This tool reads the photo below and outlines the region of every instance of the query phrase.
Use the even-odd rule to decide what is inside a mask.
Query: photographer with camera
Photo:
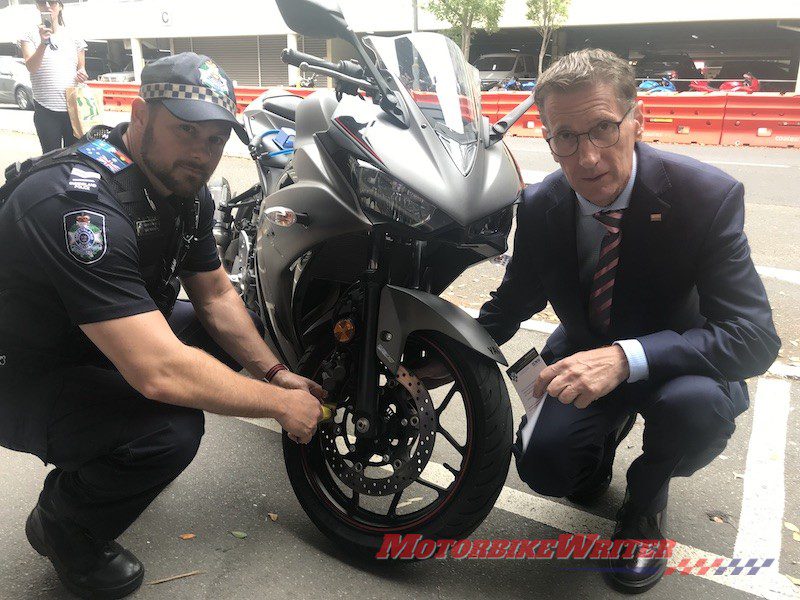
[[[37,0],[36,5],[42,18],[37,30],[33,29],[19,41],[26,66],[31,75],[35,108],[34,123],[44,153],[59,148],[68,146],[75,142],[67,107],[66,92],[67,88],[86,81],[88,77],[85,67],[85,57],[86,43],[65,27],[61,0]]]

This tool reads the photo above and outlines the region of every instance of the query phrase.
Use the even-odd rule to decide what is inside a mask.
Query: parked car
[[[685,54],[666,55],[652,54],[647,54],[642,58],[637,60],[635,64],[636,79],[649,79],[659,81],[663,78],[669,78],[674,84],[678,91],[689,91],[689,80],[701,79],[702,75],[689,55]]]
[[[109,55],[108,41],[104,40],[100,40],[86,39],[87,48],[85,54],[85,65],[90,80],[97,80],[99,76],[112,70],[113,68],[108,59]]]
[[[121,83],[127,83],[135,81],[133,66],[132,62],[129,62],[122,71],[115,71],[101,74],[98,78],[98,81],[102,82]]]
[[[480,75],[482,91],[486,91],[496,86],[501,82],[513,78],[517,80],[535,78],[538,63],[538,59],[531,55],[514,52],[482,54],[474,64]]]
[[[33,97],[30,75],[22,59],[11,56],[0,56],[0,103],[15,103],[21,110],[31,110],[34,108]]]
[[[760,81],[760,91],[783,92],[795,91],[795,82],[788,69],[775,62],[755,60],[735,60],[725,62],[713,81],[718,82],[732,80],[740,80],[745,73],[750,73]],[[762,80],[788,80],[784,83],[772,82]]]
[[[102,82],[125,83],[133,82],[135,79],[133,69],[133,62],[131,58],[121,71],[108,72],[100,75],[97,79]],[[170,55],[169,50],[160,50],[148,49],[144,55],[144,60],[145,66],[158,59]],[[127,55],[130,59],[130,54]]]
[[[110,68],[107,60],[97,57],[87,55],[85,58],[85,67],[90,80],[97,80],[101,74],[108,72]]]

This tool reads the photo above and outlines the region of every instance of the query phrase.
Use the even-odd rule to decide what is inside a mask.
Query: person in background
[[[20,45],[27,68],[31,75],[35,108],[34,122],[43,153],[70,145],[76,142],[67,110],[66,93],[67,88],[86,81],[88,77],[85,67],[86,43],[65,26],[62,0],[37,0],[36,5],[40,13],[49,13],[52,27],[47,27],[43,22],[20,40]]]

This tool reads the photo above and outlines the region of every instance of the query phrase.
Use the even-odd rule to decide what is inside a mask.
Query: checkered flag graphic
[[[775,561],[775,558],[761,559],[756,558],[744,559],[740,558],[728,559],[718,558],[711,561],[704,558],[693,560],[686,558],[681,560],[677,566],[667,568],[665,575],[677,573],[683,575],[743,575],[756,575],[760,569],[771,567]]]

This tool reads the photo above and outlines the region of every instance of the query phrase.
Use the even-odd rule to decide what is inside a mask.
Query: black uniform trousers
[[[582,410],[548,395],[524,453],[519,433],[514,449],[519,475],[535,492],[548,496],[565,497],[580,489],[599,469],[609,434],[620,427],[630,415],[638,412],[645,420],[642,451],[629,468],[627,474],[629,501],[635,509],[645,514],[654,514],[666,508],[670,478],[676,476],[687,477],[708,464],[723,451],[735,428],[734,418],[747,409],[749,403],[744,382],[720,382],[704,376],[683,376],[658,384],[646,382],[624,383],[612,392]]]
[[[27,448],[18,443],[12,449],[35,453],[43,460],[56,466],[46,477],[40,501],[59,517],[68,519],[84,528],[98,540],[112,540],[125,531],[168,484],[174,480],[193,460],[204,432],[204,415],[202,411],[158,402],[142,397],[115,369],[92,366],[81,366],[55,371],[40,379],[20,384],[3,395],[17,402],[35,403],[44,395],[56,393],[48,417],[39,423],[27,423],[25,428],[31,440]],[[170,327],[184,343],[201,348],[232,368],[239,370],[239,365],[204,331],[190,302],[178,301],[169,320]],[[0,417],[4,409],[0,402]]]

